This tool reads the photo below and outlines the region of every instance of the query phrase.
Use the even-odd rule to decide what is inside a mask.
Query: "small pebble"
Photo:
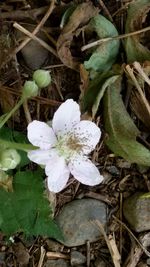
[[[115,166],[109,166],[107,167],[106,168],[107,172],[108,171],[113,175],[119,175],[120,173],[117,167]]]
[[[77,251],[71,251],[71,266],[73,267],[80,266],[86,262],[86,257],[81,253]]]

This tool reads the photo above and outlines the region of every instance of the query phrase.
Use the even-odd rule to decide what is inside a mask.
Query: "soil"
[[[86,80],[81,69],[76,70],[65,65],[58,56],[56,49],[56,42],[61,32],[60,24],[62,16],[64,12],[73,1],[67,0],[59,1],[11,0],[7,0],[0,3],[0,109],[2,114],[12,109],[15,104],[18,100],[21,94],[21,89],[24,82],[32,77],[34,66],[49,70],[52,77],[52,84],[40,92],[39,96],[31,99],[12,117],[7,124],[8,127],[26,134],[27,125],[31,120],[35,119],[43,121],[48,121],[52,119],[54,113],[61,103],[67,99],[72,98],[76,101],[80,102],[81,98],[81,94],[86,87]],[[74,248],[86,256],[86,262],[84,266],[90,267],[99,266],[122,266],[127,267],[132,266],[147,266],[147,262],[148,256],[144,251],[143,247],[139,245],[141,234],[134,232],[123,216],[123,203],[126,198],[137,192],[149,192],[150,188],[149,173],[149,168],[142,169],[135,164],[131,164],[125,160],[114,155],[104,143],[104,139],[105,135],[102,108],[99,108],[94,121],[99,125],[102,130],[103,134],[101,141],[97,148],[92,155],[93,159],[97,162],[101,173],[105,176],[106,182],[94,187],[90,187],[80,184],[75,180],[71,178],[66,189],[56,195],[55,204],[55,216],[59,214],[64,205],[76,199],[87,198],[97,199],[102,201],[108,205],[107,227],[104,237],[93,243],[88,242],[84,245]],[[45,237],[33,237],[29,239],[25,239],[21,232],[15,235],[12,242],[7,242],[3,233],[0,233],[0,266],[9,267],[25,266],[36,267],[43,267],[46,263],[48,259],[63,259],[69,262],[72,249]],[[127,7],[129,2],[124,0],[120,1],[114,0],[106,1],[98,0],[92,2],[99,12],[115,24],[120,35],[124,33]],[[19,46],[23,41],[23,37],[16,34],[16,27],[13,26],[15,22],[28,29],[32,27],[40,25],[42,34],[37,35],[43,40],[42,36],[45,35],[44,40],[48,45],[48,54],[45,58],[45,53],[40,45],[35,45],[36,41],[23,53]],[[86,55],[81,52],[82,41],[81,36],[74,38],[71,48],[72,54],[76,61],[82,63]],[[121,47],[118,62],[126,63],[123,47]],[[36,57],[40,57],[39,61],[32,65],[32,61],[36,60]],[[45,18],[50,6],[51,10],[46,18]],[[81,1],[75,1],[74,2],[77,6]],[[45,23],[41,25],[43,17],[45,19]],[[27,58],[29,54],[31,58],[30,63]],[[125,91],[122,99],[126,99]],[[46,254],[54,250],[54,254]],[[91,1],[87,2],[91,6]],[[84,114],[84,116],[89,116],[89,114]],[[138,119],[136,121],[138,125]]]

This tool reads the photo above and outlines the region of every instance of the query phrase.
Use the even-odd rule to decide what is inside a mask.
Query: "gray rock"
[[[34,70],[40,68],[45,62],[48,57],[49,53],[49,51],[39,44],[37,41],[31,40],[26,46],[25,45],[21,51],[22,56],[28,67]],[[40,31],[35,35],[38,37],[42,40],[46,42],[48,41],[48,39],[45,34],[41,31]],[[15,35],[16,33],[16,38],[18,38],[18,39],[26,37],[22,32],[16,30]],[[31,25],[26,25],[25,28],[31,32],[34,30],[35,26],[34,27]]]
[[[132,196],[128,198],[124,201],[123,210],[124,215],[126,219],[134,230],[137,232],[141,232],[143,231],[150,230],[150,194],[148,193],[137,193]]]
[[[80,266],[86,262],[86,257],[81,253],[77,251],[71,251],[71,266],[73,267]]]
[[[60,259],[56,260],[47,260],[47,261],[44,266],[45,267],[70,267],[70,265],[63,259]]]
[[[88,239],[91,243],[99,239],[101,235],[100,231],[96,225],[94,223],[95,220],[99,220],[103,225],[105,228],[106,222],[106,204],[98,200],[92,199],[82,199],[80,200],[75,200],[69,203],[64,206],[62,212],[56,217],[56,221],[60,227],[61,230],[64,236],[64,239],[63,244],[69,247],[77,246],[85,244]]]

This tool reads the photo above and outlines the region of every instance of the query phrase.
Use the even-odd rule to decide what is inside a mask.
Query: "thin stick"
[[[133,65],[134,67],[138,72],[147,84],[150,86],[150,80],[146,73],[144,72],[139,62],[134,62]]]
[[[46,13],[40,22],[36,27],[32,33],[32,34],[36,35],[34,34],[37,34],[40,29],[45,23],[48,18],[52,12],[55,6],[55,0],[51,0],[51,3]],[[1,64],[0,69],[4,67],[7,62],[17,54],[17,53],[32,39],[28,37],[16,48],[15,48],[13,52],[7,57],[5,61]]]
[[[112,259],[113,262],[115,267],[120,267],[120,259],[121,261],[120,255],[114,240],[111,235],[111,239],[108,237],[107,236],[104,229],[102,224],[99,222],[101,221],[95,220],[95,222],[99,228],[100,230],[100,231],[104,237],[105,240],[108,248],[111,255]]]
[[[16,22],[13,24],[13,27],[17,29],[25,34],[32,39],[36,41],[42,46],[53,54],[57,57],[58,57],[57,54],[57,52],[44,41],[39,38],[32,33],[30,32],[22,26]]]
[[[87,241],[86,245],[87,253],[87,265],[85,266],[90,267],[90,241]]]
[[[98,1],[101,6],[108,17],[111,22],[113,22],[113,19],[109,11],[102,0],[100,0]]]
[[[150,106],[140,86],[133,72],[133,68],[132,70],[131,68],[128,64],[126,67],[126,69],[127,71],[134,84],[138,91],[144,104],[145,104],[145,108],[146,107],[149,114],[150,116]]]
[[[123,245],[122,239],[123,241],[122,235],[123,231],[122,227],[123,228],[121,224],[120,225],[119,229],[120,235],[119,246],[119,250],[121,257],[122,255],[122,243]],[[120,206],[119,211],[120,215],[119,213],[120,217],[119,215],[121,222],[122,220],[122,201],[123,203],[122,193],[120,193]]]
[[[96,46],[100,45],[100,44],[114,40],[117,40],[127,38],[131,36],[137,35],[150,30],[150,26],[147,27],[137,31],[125,34],[124,34],[117,36],[110,37],[101,39],[98,40],[89,44],[82,46],[81,51],[84,51],[93,47]]]
[[[148,252],[147,250],[140,242],[135,236],[129,228],[121,221],[116,217],[113,215],[112,216],[118,223],[122,224],[123,227],[129,232],[132,237],[137,243],[139,246],[145,253],[149,258],[150,256],[149,250]]]
[[[8,18],[12,20],[16,20],[28,18],[34,19],[32,18],[36,18],[35,19],[40,15],[46,12],[46,11],[48,7],[49,6],[45,6],[43,7],[37,8],[29,10],[15,10],[7,12],[1,12],[0,17],[0,19],[3,19],[4,20]]]
[[[27,99],[23,104],[24,111],[26,119],[28,124],[31,122],[32,122],[32,120],[29,109]]]
[[[62,253],[58,252],[47,252],[46,255],[47,258],[50,259],[69,259],[70,258],[69,255],[66,255]]]
[[[44,260],[46,252],[46,251],[42,245],[41,247],[41,252],[39,262],[37,267],[42,267],[43,265]]]
[[[33,35],[37,34],[40,29],[45,23],[52,12],[54,8],[54,6],[55,0],[52,0],[50,5],[46,13],[40,22],[36,27],[32,33]],[[18,48],[17,52],[16,53],[20,51],[30,40],[30,38],[26,38],[20,45]]]

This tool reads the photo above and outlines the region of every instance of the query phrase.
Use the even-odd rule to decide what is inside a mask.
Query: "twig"
[[[100,231],[104,237],[105,240],[107,245],[112,258],[112,260],[114,264],[115,267],[120,267],[120,260],[121,260],[119,252],[114,239],[112,236],[107,237],[107,236],[103,227],[101,223],[99,222],[101,221],[96,220],[95,222],[99,228],[100,230]]]
[[[40,101],[41,104],[52,105],[50,106],[58,107],[62,102],[46,98],[39,96],[31,98],[31,100],[38,101]],[[1,85],[0,90],[9,92],[10,93],[17,96],[21,96],[21,92],[17,91],[17,92],[15,91],[11,88],[5,86],[2,86]]]
[[[134,32],[129,33],[116,36],[106,38],[100,39],[96,41],[89,44],[85,45],[81,47],[81,51],[84,51],[93,47],[96,46],[100,45],[100,44],[114,40],[117,40],[127,38],[132,36],[137,35],[150,30],[150,26],[147,27],[142,29]]]
[[[51,3],[46,13],[40,22],[36,27],[32,33],[33,35],[37,34],[40,29],[45,23],[48,18],[52,12],[54,8],[55,0],[51,0]],[[6,63],[18,53],[18,52],[32,39],[27,37],[18,47],[14,49],[14,50],[6,59],[3,63],[2,65],[1,63],[0,69],[4,67]]]
[[[31,122],[32,122],[32,120],[29,109],[28,104],[28,103],[26,100],[23,104],[24,111],[26,119],[28,124]]]
[[[113,22],[113,19],[109,11],[102,0],[98,0],[99,3],[108,17],[111,22]]]
[[[46,13],[40,22],[36,27],[32,33],[34,35],[36,35],[40,29],[45,23],[52,12],[54,8],[54,6],[55,0],[52,0],[50,5]],[[18,48],[16,53],[20,51],[30,40],[30,38],[26,38],[20,45]]]
[[[14,27],[25,34],[32,39],[36,41],[42,46],[53,54],[57,57],[58,57],[57,54],[57,52],[44,41],[40,39],[40,38],[36,36],[32,33],[30,32],[22,26],[16,22],[13,24],[13,28]]]
[[[128,3],[126,3],[122,6],[116,11],[112,14],[112,17],[116,16],[120,13],[124,11],[126,9],[127,9],[130,3],[129,1]],[[134,0],[131,2],[133,3],[134,1]]]
[[[143,250],[138,246],[134,240],[132,240],[132,244],[130,252],[126,260],[124,265],[122,266],[125,267],[136,267],[143,253]]]
[[[119,243],[119,251],[121,256],[122,254],[122,246],[123,242],[121,241],[123,241],[122,234],[123,230],[122,232],[123,228],[121,224],[118,226],[120,226],[119,229],[120,238]],[[123,203],[122,205],[123,200],[122,193],[120,193],[120,200],[119,215],[121,222],[122,220],[122,209]]]
[[[33,18],[31,19],[35,18],[35,19],[40,15],[46,12],[46,11],[48,7],[49,6],[44,6],[46,7],[35,8],[37,9],[28,10],[22,11],[24,10],[18,10],[6,12],[1,12],[0,17],[0,19],[4,19],[3,20],[8,18],[14,20],[18,20],[28,18]]]
[[[150,86],[150,80],[146,73],[144,72],[139,62],[134,62],[133,65],[134,67],[138,72],[147,84]]]
[[[116,217],[113,215],[112,216],[119,224],[123,224],[122,225],[130,234],[137,243],[142,250],[143,250],[148,257],[150,257],[150,252],[148,251],[147,250],[140,242],[135,236],[132,232],[126,225],[127,224],[125,224]]]
[[[90,267],[90,241],[87,241],[86,245],[87,253],[87,267]]]
[[[41,246],[41,252],[39,262],[37,267],[42,267],[43,266],[43,262],[45,257],[46,252],[43,246]]]
[[[66,255],[62,253],[56,252],[47,252],[46,255],[47,258],[50,259],[70,259],[69,255]]]
[[[126,69],[130,77],[139,93],[144,104],[150,116],[150,106],[140,86],[133,72],[133,68],[132,70],[131,68],[128,64],[126,67]]]
[[[84,197],[94,198],[95,199],[100,200],[106,203],[107,203],[107,204],[112,206],[112,199],[107,196],[108,195],[104,196],[106,195],[101,195],[101,194],[90,191],[88,193],[87,191],[84,195]]]

